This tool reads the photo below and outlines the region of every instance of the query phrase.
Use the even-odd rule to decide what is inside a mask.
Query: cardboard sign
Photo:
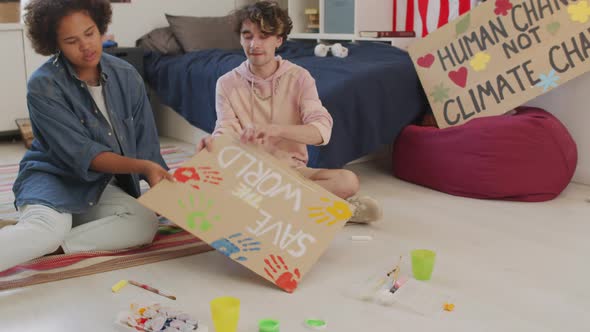
[[[409,51],[440,128],[457,125],[478,117],[500,115],[590,70],[590,3],[586,0],[573,1],[567,0],[489,0],[411,46]]]
[[[177,182],[163,181],[139,198],[139,202],[160,214],[206,242],[226,256],[245,266],[288,292],[294,291],[301,279],[311,268],[352,214],[348,203],[308,180],[294,170],[281,164],[270,155],[250,145],[244,145],[230,137],[222,136],[215,139],[212,153],[203,151],[177,169],[174,174]]]

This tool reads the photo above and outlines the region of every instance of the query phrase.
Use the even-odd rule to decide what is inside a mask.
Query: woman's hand
[[[165,179],[174,182],[174,177],[158,164],[148,160],[143,160],[143,168],[141,173],[145,176],[151,189],[153,187],[161,181]]]

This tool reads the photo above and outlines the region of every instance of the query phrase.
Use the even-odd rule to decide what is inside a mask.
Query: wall
[[[221,16],[225,15],[235,8],[236,4],[243,0],[132,0],[132,3],[113,3],[113,18],[108,33],[113,33],[120,46],[134,46],[136,40],[144,34],[155,28],[169,25],[164,17],[165,13],[175,15],[200,16]],[[28,77],[48,58],[35,54],[27,38],[25,45],[25,53],[27,76]]]
[[[590,73],[589,73],[567,83],[558,89],[530,101],[527,105],[536,106],[543,108],[552,113],[567,127],[577,144],[578,150],[578,165],[572,181],[590,185],[590,129],[586,128],[590,125],[590,106],[585,100],[585,94],[589,93],[590,81]],[[357,0],[357,6],[361,6],[362,10],[357,10],[358,25],[363,27],[362,30],[388,30],[392,23],[391,14],[393,10],[393,2],[381,0]]]
[[[356,1],[356,19],[359,21],[356,23],[359,31],[386,31],[391,30],[393,22],[392,14],[393,12],[393,1],[385,0],[360,0],[363,2]]]
[[[536,106],[543,108],[552,113],[567,127],[574,140],[576,141],[578,150],[578,163],[575,175],[573,181],[576,182],[590,185],[590,131],[588,127],[590,124],[590,106],[586,100],[586,96],[589,92],[588,88],[590,85],[590,72],[567,83],[555,90],[547,93],[527,103],[527,105]]]
[[[119,44],[123,46],[134,45],[136,39],[153,28],[167,25],[164,13],[198,16],[223,16],[236,7],[252,0],[134,0],[129,4],[113,4],[114,10],[113,22],[108,32],[115,34]],[[590,85],[590,73],[572,81],[552,92],[546,94],[532,101],[528,104],[542,107],[555,114],[567,127],[578,145],[579,161],[573,181],[590,185],[590,130],[586,128],[590,123],[590,112],[585,100],[585,95]],[[27,40],[25,44],[25,53],[27,72],[27,78],[46,58],[35,54]],[[382,0],[367,0],[367,6],[371,7]]]
[[[114,34],[116,39],[120,46],[133,46],[138,38],[155,28],[168,25],[164,14],[195,16],[223,16],[238,7],[253,0],[134,0],[130,3],[113,3],[113,20],[108,32]],[[191,126],[181,117],[168,108],[160,107],[154,110],[160,131],[167,136],[181,138],[196,143],[203,132]],[[48,57],[37,55],[32,48],[27,38],[24,45],[25,51],[26,69],[27,79]],[[24,0],[21,5],[25,6]]]
[[[235,8],[235,0],[133,0],[133,2],[128,4],[120,3],[113,4],[113,22],[110,27],[109,33],[114,33],[117,41],[119,45],[126,46],[135,45],[135,40],[152,29],[157,27],[168,26],[164,14],[195,16],[221,16],[225,15]]]

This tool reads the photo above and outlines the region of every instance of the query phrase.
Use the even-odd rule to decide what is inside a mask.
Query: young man
[[[341,198],[346,199],[355,206],[355,212],[350,221],[367,223],[378,220],[382,213],[380,206],[376,200],[366,196],[352,198],[359,190],[359,179],[352,171],[341,169],[313,169],[307,167],[308,158],[307,145],[324,145],[329,143],[333,122],[332,118],[320,101],[314,80],[307,70],[275,55],[275,51],[286,39],[292,28],[292,23],[286,12],[273,1],[260,1],[237,10],[234,15],[235,30],[240,36],[241,43],[247,59],[242,65],[221,77],[217,82],[216,99],[217,122],[213,135],[202,139],[197,150],[210,147],[215,136],[227,133],[239,136],[243,142],[260,145],[268,152],[297,170],[303,175]]]

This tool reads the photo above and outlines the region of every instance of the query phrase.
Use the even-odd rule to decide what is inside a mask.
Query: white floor
[[[387,167],[373,162],[354,165],[352,169],[361,174],[362,188],[382,201],[385,209],[385,220],[372,226],[347,226],[304,279],[294,294],[284,293],[239,265],[214,252],[117,271],[14,290],[0,292],[0,331],[108,331],[119,330],[113,323],[118,312],[134,301],[157,301],[191,313],[212,327],[208,304],[215,296],[228,295],[239,297],[242,302],[239,332],[257,331],[257,320],[272,317],[280,320],[282,332],[306,331],[302,324],[306,318],[319,317],[328,322],[328,331],[339,332],[360,331],[590,331],[590,317],[586,315],[590,302],[590,267],[586,257],[590,250],[590,187],[571,184],[557,200],[535,204],[477,200],[454,197],[399,181],[389,174]],[[411,273],[408,253],[415,248],[433,248],[438,254],[433,278],[429,283],[436,293],[443,292],[452,296],[457,309],[432,316],[421,316],[398,307],[387,307],[354,299],[349,292],[358,281],[385,271],[396,263],[399,255],[403,255],[402,273]],[[177,301],[172,301],[133,287],[127,287],[115,295],[109,289],[120,279],[134,279],[165,289],[179,297]],[[22,151],[20,143],[0,145],[0,162],[17,161]],[[368,242],[351,242],[350,235],[371,235],[375,240]]]

